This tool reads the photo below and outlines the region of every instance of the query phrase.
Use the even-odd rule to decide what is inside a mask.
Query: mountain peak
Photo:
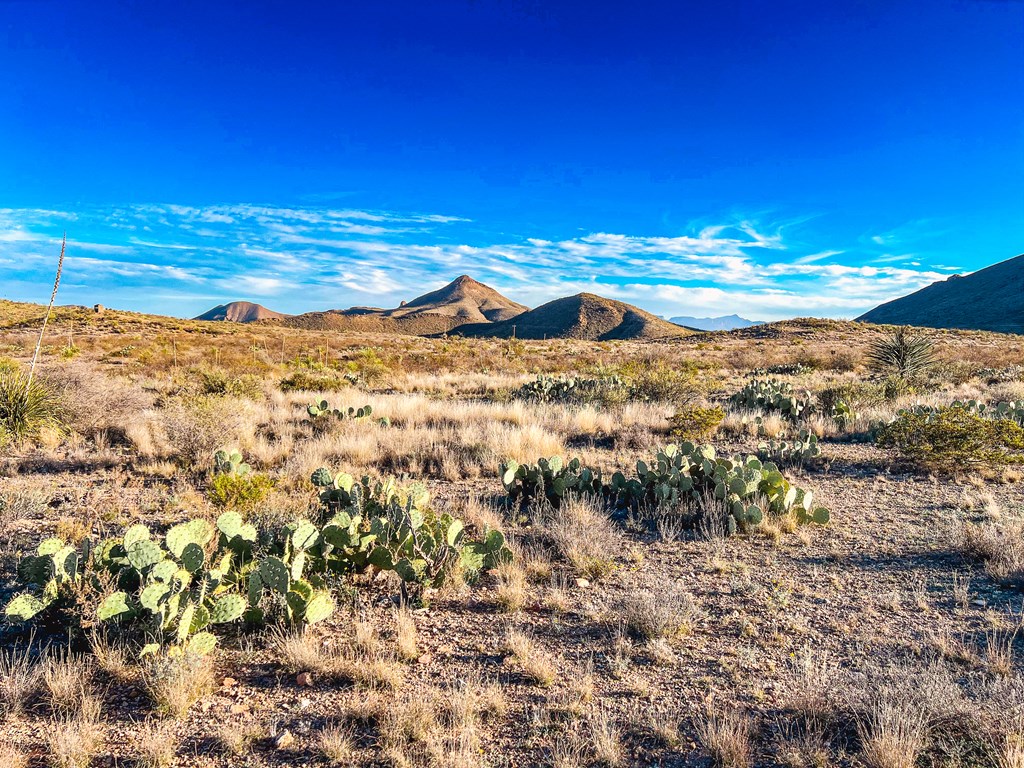
[[[249,323],[261,320],[269,320],[282,319],[287,316],[255,303],[244,301],[234,301],[223,305],[219,305],[196,317],[195,320],[224,321],[243,323]]]

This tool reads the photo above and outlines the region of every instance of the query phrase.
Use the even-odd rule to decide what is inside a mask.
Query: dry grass
[[[509,613],[515,613],[522,610],[525,606],[527,601],[527,574],[517,563],[509,561],[499,564],[495,571],[495,577],[497,582],[495,592],[495,601],[502,612]]]
[[[12,744],[0,743],[0,764],[7,768],[28,768],[29,764],[29,758],[25,753]]]
[[[330,725],[320,731],[317,739],[319,751],[331,766],[353,765],[356,752],[352,729],[346,726]]]
[[[38,687],[40,679],[40,669],[32,663],[29,646],[20,649],[16,646],[9,649],[0,650],[0,711],[7,717],[15,717],[22,714],[26,705]]]
[[[749,768],[752,764],[752,741],[753,725],[748,715],[731,710],[724,713],[709,713],[695,722],[696,730],[701,743],[710,756],[714,764],[720,768]]]
[[[417,639],[417,628],[412,613],[404,607],[395,611],[395,649],[399,659],[406,661],[415,661],[420,655]]]
[[[167,768],[174,763],[178,744],[178,739],[171,724],[166,722],[150,721],[141,726],[138,732],[135,747],[139,768]]]
[[[260,732],[257,726],[228,722],[220,725],[213,734],[213,739],[223,753],[232,756],[239,756],[249,752],[253,744],[259,736]]]
[[[606,708],[598,707],[592,713],[588,720],[593,758],[596,764],[610,768],[619,768],[626,762],[626,756],[621,740],[620,730]]]
[[[966,523],[960,531],[959,546],[966,557],[983,563],[986,572],[994,578],[1004,582],[1024,583],[1024,521],[1008,519],[1000,522]]]
[[[143,671],[145,684],[159,712],[175,718],[183,718],[195,703],[215,689],[215,676],[212,662],[208,657],[191,654],[184,654],[176,657],[164,656],[153,659],[146,664]]]
[[[540,646],[528,635],[518,630],[510,628],[505,639],[505,649],[511,661],[528,680],[541,687],[548,687],[554,682],[558,674],[558,669],[552,656]]]
[[[622,551],[622,538],[597,499],[581,496],[573,496],[565,499],[558,509],[544,509],[539,516],[544,530],[559,554],[564,558],[585,578],[597,580],[607,576],[614,567],[616,557]]]
[[[102,741],[102,729],[100,723],[101,706],[97,698],[89,697],[83,699],[77,715],[54,720],[47,738],[48,748],[51,762],[54,768],[88,768],[99,748]]]
[[[133,664],[129,652],[125,646],[112,641],[98,632],[93,631],[89,636],[90,647],[97,666],[105,673],[115,680],[123,682],[134,678],[137,672],[137,666]]]
[[[861,742],[861,756],[868,768],[913,768],[927,743],[928,728],[925,716],[916,703],[898,699],[884,698],[875,702],[858,726]]]
[[[690,633],[692,629],[692,622],[697,610],[692,595],[678,582],[663,584],[652,583],[642,584],[630,591],[622,601],[616,614],[635,637],[648,641],[663,638],[671,638]]]
[[[91,686],[92,670],[90,664],[83,658],[70,655],[67,651],[59,650],[48,654],[43,664],[42,676],[51,710],[55,715],[69,717],[78,713],[87,697]]]

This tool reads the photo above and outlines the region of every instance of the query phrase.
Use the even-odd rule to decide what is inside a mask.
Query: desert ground
[[[929,405],[942,415],[954,401],[1019,404],[1024,398],[1024,336],[927,330],[919,367],[877,357],[895,328],[812,319],[661,341],[535,341],[341,333],[59,308],[47,329],[32,384],[26,383],[44,309],[5,301],[0,306],[0,606],[8,606],[0,636],[0,764],[7,766],[611,766],[1024,767],[1024,505],[1018,415],[962,409],[978,429],[931,433],[928,419],[886,441],[902,410]],[[748,495],[764,518],[736,520],[711,490],[651,501],[659,483],[622,504],[601,484],[640,475],[666,446],[684,443],[683,453],[713,445],[717,456],[762,457],[829,511],[827,523],[770,505],[762,486]],[[395,491],[370,491],[388,514],[423,517],[423,527],[465,523],[409,572],[390,560],[366,559],[366,541],[325,550],[333,514],[366,505],[344,487],[366,476],[368,489],[393,477]],[[601,478],[589,491],[547,497],[515,473],[543,458],[554,472],[574,458]],[[752,382],[790,385],[799,412],[743,399]],[[285,563],[284,590],[271,577]],[[173,562],[163,581],[153,570]],[[18,410],[28,388],[32,408]]]

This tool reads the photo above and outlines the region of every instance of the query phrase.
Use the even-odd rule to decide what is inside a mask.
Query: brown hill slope
[[[522,339],[563,338],[594,340],[654,339],[690,335],[692,332],[629,304],[588,293],[579,294],[555,300],[509,320],[490,325],[468,326],[458,331],[467,335],[524,338]]]
[[[198,320],[217,321],[225,321],[243,323],[249,323],[266,320],[280,320],[286,318],[287,316],[268,309],[258,304],[242,301],[237,301],[218,306],[192,319]]]
[[[858,318],[858,320],[873,323],[963,329],[986,330],[1007,333],[1024,333],[1024,254],[964,276],[955,275],[943,281],[936,282],[916,292],[881,305]]]
[[[306,329],[398,333],[413,335],[428,335],[449,332],[465,324],[487,324],[504,321],[522,314],[529,308],[510,300],[494,289],[475,280],[464,274],[444,287],[418,297],[393,310],[364,307],[308,313],[288,319],[285,324]]]

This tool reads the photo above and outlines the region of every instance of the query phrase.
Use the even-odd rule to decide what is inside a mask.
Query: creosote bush
[[[705,441],[711,438],[717,431],[725,417],[725,412],[719,406],[703,407],[695,405],[685,405],[680,408],[669,418],[670,424],[670,433],[675,439],[695,441]]]

